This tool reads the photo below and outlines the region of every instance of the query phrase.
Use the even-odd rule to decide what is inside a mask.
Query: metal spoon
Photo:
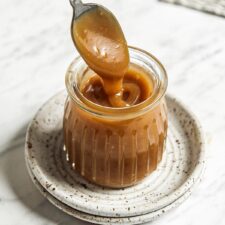
[[[123,84],[122,84],[124,75],[127,71],[129,64],[129,54],[126,40],[121,27],[119,23],[111,11],[100,5],[88,3],[89,4],[83,4],[81,0],[69,0],[73,8],[73,17],[71,27],[71,33],[73,41],[77,49],[90,68],[96,72],[102,79],[104,84],[104,89],[109,98],[116,98],[113,104],[118,101],[118,107],[127,105],[121,100],[119,101],[122,95]]]
[[[100,5],[88,3],[89,4],[83,4],[81,0],[69,0],[73,8],[73,18],[71,26],[71,32],[73,41],[77,49],[83,58],[90,67],[102,77],[109,79],[115,79],[122,78],[127,69],[129,62],[129,55],[128,50],[127,43],[125,38],[121,27],[119,23],[111,11]]]

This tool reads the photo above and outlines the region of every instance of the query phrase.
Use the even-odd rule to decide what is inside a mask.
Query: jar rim
[[[65,82],[67,91],[70,98],[83,110],[87,112],[92,114],[97,117],[117,118],[121,118],[121,115],[131,118],[141,115],[150,110],[154,108],[160,101],[164,97],[168,84],[168,80],[167,73],[164,67],[161,63],[155,56],[148,52],[139,48],[131,46],[127,46],[130,52],[135,51],[139,54],[146,57],[154,62],[160,70],[162,78],[159,81],[158,90],[157,94],[154,98],[151,96],[144,101],[136,105],[131,106],[127,107],[118,108],[114,107],[109,107],[96,104],[87,99],[83,95],[80,91],[78,86],[71,82],[71,79],[74,74],[73,68],[76,64],[78,60],[82,59],[81,55],[77,57],[72,61],[66,73]]]

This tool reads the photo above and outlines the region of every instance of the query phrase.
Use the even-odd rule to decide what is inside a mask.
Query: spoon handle
[[[75,7],[75,5],[79,4],[83,4],[81,0],[70,0],[70,4],[74,7]]]
[[[98,6],[94,4],[85,4],[80,0],[70,0],[70,3],[73,9],[73,17],[72,22],[77,19],[80,15],[88,11],[93,8],[95,8]]]

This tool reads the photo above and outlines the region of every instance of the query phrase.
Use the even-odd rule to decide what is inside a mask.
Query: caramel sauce
[[[137,183],[156,169],[159,162],[161,161],[167,133],[167,114],[165,100],[161,101],[154,109],[147,111],[144,115],[131,119],[124,119],[122,116],[115,120],[104,118],[99,118],[81,109],[69,98],[68,99],[65,106],[64,123],[64,139],[69,161],[75,171],[91,182],[103,186],[117,188],[125,187],[133,185]],[[107,106],[109,102],[104,102]],[[101,101],[103,104],[104,98]],[[102,94],[100,90],[99,94]]]
[[[101,78],[103,87],[111,106],[116,107],[120,107],[129,106],[129,104],[123,100],[123,78],[128,69],[129,63],[129,56],[127,44],[124,35],[120,26],[118,22],[111,12],[101,7],[97,7],[83,14],[73,23],[72,28],[72,37],[77,48],[83,58],[92,70],[96,72]],[[139,88],[134,85],[128,87],[130,90]]]

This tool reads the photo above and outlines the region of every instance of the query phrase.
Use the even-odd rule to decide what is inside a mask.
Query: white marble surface
[[[69,33],[71,14],[71,9],[68,1],[41,0],[37,1],[23,0],[1,0],[0,5],[0,145],[0,225],[43,225],[48,224],[73,225],[71,224],[86,225],[87,223],[76,220],[57,209],[44,199],[31,182],[25,167],[24,156],[24,137],[28,123],[42,103],[56,92],[64,88],[64,75],[68,65],[76,54]],[[185,8],[160,2],[155,0],[101,0],[97,1],[111,9],[119,19],[126,35],[129,44],[146,49],[158,57],[166,67],[169,77],[169,91],[173,93],[186,103],[200,119],[207,134],[207,167],[204,179],[187,201],[178,208],[165,215],[153,223],[154,225],[171,224],[196,225],[200,224],[209,225],[214,224],[221,225],[225,224],[225,149],[225,19]]]

